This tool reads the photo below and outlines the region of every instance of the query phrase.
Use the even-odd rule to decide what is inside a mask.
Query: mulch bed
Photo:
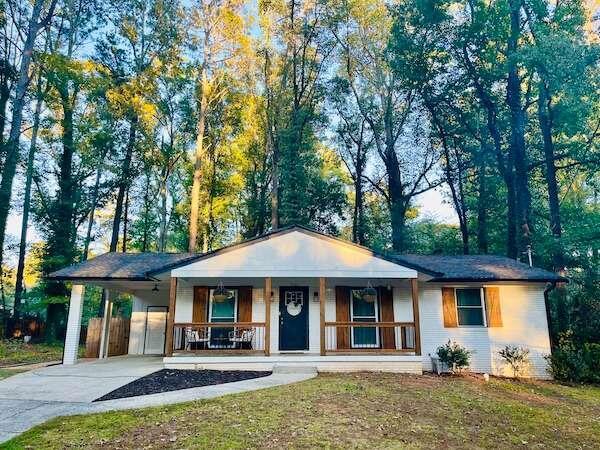
[[[263,377],[271,375],[271,372],[261,371],[241,371],[231,370],[227,371],[211,370],[193,370],[171,369],[163,369],[138,379],[115,390],[93,401],[101,401],[174,391],[183,389],[228,383],[250,379]]]

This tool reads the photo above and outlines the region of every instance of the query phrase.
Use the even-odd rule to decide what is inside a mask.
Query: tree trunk
[[[96,206],[98,198],[100,180],[102,171],[102,167],[104,156],[97,169],[94,186],[92,193],[92,198],[90,212],[88,220],[86,235],[84,242],[84,248],[81,260],[83,261],[87,260],[88,255],[89,251],[89,247],[91,240],[91,236],[94,220]]]
[[[482,137],[481,152],[478,156],[478,184],[477,188],[478,192],[477,199],[477,232],[478,250],[480,253],[487,254],[489,250],[488,235],[488,213],[487,204],[488,200],[487,191],[487,172],[486,157],[488,150],[484,134],[482,132]]]
[[[271,202],[271,228],[273,231],[278,229],[279,225],[279,212],[278,208],[279,200],[279,154],[277,146],[275,145],[273,115],[273,101],[270,80],[271,71],[269,50],[265,50],[265,63],[264,72],[265,84],[266,106],[265,112],[266,118],[266,154],[271,157],[271,172],[272,184],[270,196]]]
[[[353,221],[352,236],[353,242],[363,245],[365,244],[364,215],[364,205],[363,182],[363,174],[362,169],[357,168],[354,180],[355,198],[353,217]]]
[[[399,175],[399,168],[397,165],[397,160],[394,155],[393,159],[388,157],[386,164],[388,175],[389,206],[392,232],[392,246],[394,251],[401,252],[405,251],[407,246],[406,237],[406,214],[407,202],[403,194],[403,187]]]
[[[6,56],[3,62],[2,60],[2,79],[0,83],[0,170],[2,166],[2,161],[4,154],[4,132],[6,124],[6,114],[7,106],[11,91],[11,86],[9,81],[12,77],[12,68]]]
[[[126,190],[124,207],[123,210],[123,225],[122,248],[122,252],[125,253],[127,252],[128,230],[128,223],[129,201],[129,185]]]
[[[558,272],[564,272],[564,259],[562,245],[562,232],[558,184],[556,176],[555,155],[552,133],[553,122],[551,104],[551,99],[546,85],[542,80],[539,84],[538,117],[542,134],[546,171],[545,171],[548,193],[548,197],[550,216],[550,227],[553,239],[553,244],[552,253],[554,270]]]
[[[208,107],[208,90],[209,84],[205,66],[203,65],[201,71],[201,94],[198,116],[198,121],[196,146],[194,164],[194,172],[191,196],[189,231],[189,242],[188,251],[192,253],[197,251],[199,220],[200,194],[200,188],[203,168],[206,157],[206,152],[204,143],[205,133],[205,124]]]
[[[0,269],[2,264],[7,221],[9,213],[13,182],[19,158],[19,145],[21,130],[23,109],[25,102],[25,97],[29,80],[29,72],[36,36],[42,25],[39,21],[44,0],[36,0],[33,5],[32,14],[28,24],[27,34],[23,46],[21,61],[12,107],[11,127],[8,140],[4,147],[5,159],[0,186]],[[52,15],[56,1],[52,2],[48,15]]]
[[[26,172],[26,180],[23,204],[21,232],[19,247],[19,252],[15,284],[14,303],[14,319],[19,320],[20,316],[21,302],[24,289],[23,281],[26,251],[28,222],[31,198],[31,189],[33,174],[33,168],[36,150],[39,125],[42,102],[41,92],[38,86],[38,95],[35,107],[30,145],[28,156]]]
[[[168,179],[168,168],[164,167],[162,171],[161,177],[160,190],[160,212],[159,235],[159,239],[158,248],[159,252],[164,252],[166,248],[167,224],[167,205],[168,185],[167,187]]]
[[[73,116],[74,112],[72,106],[77,93],[69,94],[67,86],[57,86],[61,99],[61,104],[63,112],[63,116],[61,121],[63,150],[60,161],[60,168],[58,185],[59,189],[57,204],[55,210],[52,234],[48,244],[47,252],[51,257],[50,261],[44,269],[49,272],[72,264],[75,258],[75,242],[74,213],[76,189],[73,173],[73,158],[75,153]],[[66,303],[51,303],[47,305],[46,340],[50,342],[62,340],[66,319]],[[68,289],[63,282],[48,282],[45,286],[45,293],[50,296],[64,296],[68,295]]]
[[[507,93],[507,101],[510,112],[510,121],[511,133],[509,151],[512,157],[515,170],[515,196],[518,227],[520,231],[518,239],[519,251],[523,253],[531,241],[531,230],[530,217],[531,201],[528,182],[527,157],[525,143],[525,125],[526,119],[521,97],[521,81],[519,77],[516,56],[518,49],[518,42],[521,32],[520,15],[522,2],[518,0],[509,0],[511,23],[507,49],[508,70]]]
[[[126,191],[130,183],[130,172],[135,144],[138,119],[136,115],[131,119],[129,135],[126,152],[121,171],[121,178],[119,182],[118,191],[113,222],[110,249],[111,253],[117,251],[121,218],[123,214],[123,205]]]
[[[72,263],[74,259],[75,230],[73,224],[73,219],[75,204],[76,186],[73,177],[73,159],[75,152],[73,114],[73,110],[71,97],[66,90],[61,95],[63,114],[62,123],[63,133],[62,137],[63,145],[63,150],[60,161],[60,173],[58,183],[59,188],[57,213],[54,219],[56,223],[54,234],[54,239],[56,247],[51,253],[52,256],[56,256],[61,255],[63,260],[62,267],[66,266]]]
[[[516,238],[515,187],[512,159],[509,154],[509,158],[508,164],[505,160],[502,148],[502,140],[497,121],[497,106],[482,84],[478,74],[469,56],[467,48],[464,44],[462,49],[464,61],[474,84],[477,95],[482,105],[486,112],[486,124],[492,140],[498,168],[503,179],[507,190],[507,215],[506,219],[507,233],[507,237],[506,254],[510,257],[516,259],[518,254],[518,247]]]

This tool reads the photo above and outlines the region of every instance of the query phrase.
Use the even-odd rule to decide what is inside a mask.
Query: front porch
[[[292,357],[309,356],[311,360],[325,362],[344,360],[350,361],[349,356],[363,356],[368,358],[360,361],[373,361],[372,356],[385,357],[416,356],[420,362],[420,334],[419,325],[418,282],[416,278],[394,279],[332,278],[247,278],[243,279],[172,277],[171,281],[166,335],[165,364],[175,364],[178,359],[181,364],[209,364],[212,358],[220,358],[219,363],[228,364],[234,361],[262,364],[266,362],[265,357],[285,357],[282,361],[289,363]],[[227,292],[227,299],[215,300],[215,292]],[[372,291],[369,300],[364,299],[362,293],[368,286]],[[268,364],[278,364],[279,360],[273,359]]]

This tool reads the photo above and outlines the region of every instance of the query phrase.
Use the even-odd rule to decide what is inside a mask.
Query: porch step
[[[284,364],[274,364],[272,372],[274,374],[317,374],[317,368],[313,366],[294,365]]]

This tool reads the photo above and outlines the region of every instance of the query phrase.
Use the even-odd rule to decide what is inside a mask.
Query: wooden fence
[[[122,317],[112,317],[110,323],[110,328],[108,348],[108,356],[115,356],[127,354],[128,350],[129,333],[130,329],[130,320]],[[98,358],[99,354],[100,340],[102,325],[102,318],[92,318],[89,322],[87,332],[85,358]]]

